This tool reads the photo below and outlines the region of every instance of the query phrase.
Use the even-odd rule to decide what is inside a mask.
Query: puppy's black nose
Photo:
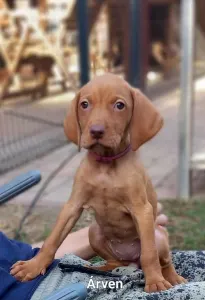
[[[105,130],[103,125],[92,125],[90,129],[90,133],[93,139],[101,139],[103,137]]]

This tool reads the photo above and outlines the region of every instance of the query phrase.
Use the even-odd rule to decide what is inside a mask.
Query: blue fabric
[[[44,276],[40,275],[35,279],[31,281],[23,283],[18,281],[12,276],[10,274],[10,267],[16,262],[20,260],[28,260],[34,257],[38,252],[39,248],[32,249],[30,245],[18,241],[12,240],[8,238],[0,231],[0,300],[14,300],[16,296],[21,300],[30,300],[34,292],[41,282],[50,271],[58,264],[59,260],[55,260],[50,266]]]

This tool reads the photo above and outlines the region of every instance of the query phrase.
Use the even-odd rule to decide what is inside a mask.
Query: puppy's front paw
[[[24,261],[19,261],[12,266],[11,269],[10,274],[20,281],[23,282],[29,281],[35,278],[39,275],[41,274],[44,275],[46,271],[46,267],[41,264],[36,260],[34,259],[30,259],[32,260]]]
[[[171,288],[172,286],[168,281],[163,278],[160,280],[156,280],[151,282],[147,281],[149,282],[146,281],[145,290],[145,292],[150,293],[164,291]]]

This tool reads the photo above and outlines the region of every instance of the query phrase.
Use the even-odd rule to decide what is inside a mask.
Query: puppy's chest
[[[115,174],[108,174],[100,173],[95,175],[95,177],[87,179],[87,187],[90,188],[91,192],[91,200],[101,201],[110,200],[116,201],[126,197],[127,186],[126,181],[127,180],[119,180],[119,177]]]

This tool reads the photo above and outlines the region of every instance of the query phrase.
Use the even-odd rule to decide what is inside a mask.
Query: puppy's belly
[[[141,248],[140,241],[139,239],[136,239],[131,242],[122,242],[124,241],[120,242],[119,240],[113,240],[113,239],[107,241],[108,246],[111,251],[116,258],[117,259],[121,261],[125,261],[136,262],[139,260],[141,252]]]

